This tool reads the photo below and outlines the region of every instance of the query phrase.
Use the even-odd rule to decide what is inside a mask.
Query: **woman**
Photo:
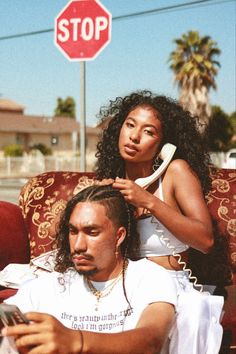
[[[177,325],[173,326],[169,348],[169,353],[190,354],[218,353],[222,334],[222,330],[218,322],[222,305],[222,298],[209,296],[205,301],[205,296],[196,291],[189,280],[188,272],[182,270],[186,267],[187,253],[189,246],[204,253],[210,252],[213,244],[212,222],[203,196],[210,190],[210,181],[208,168],[209,160],[203,136],[199,134],[197,118],[193,117],[176,102],[163,96],[158,96],[148,91],[137,91],[123,98],[119,97],[106,108],[101,109],[100,114],[103,123],[109,122],[98,145],[96,155],[98,159],[96,174],[98,179],[114,179],[113,187],[119,189],[127,201],[136,207],[140,237],[140,257],[145,257],[169,270],[176,282],[179,294],[179,304],[177,310]],[[167,143],[171,143],[177,147],[174,157],[160,178],[145,189],[140,187],[135,181],[139,178],[144,178],[152,174],[161,162],[158,156],[162,147]],[[202,306],[202,301],[209,302],[209,299],[214,302],[216,298],[216,304],[212,309],[212,304]],[[216,319],[215,328],[211,328],[211,323],[212,310]],[[189,313],[194,307],[196,312],[190,320]],[[212,334],[215,339],[211,341]]]

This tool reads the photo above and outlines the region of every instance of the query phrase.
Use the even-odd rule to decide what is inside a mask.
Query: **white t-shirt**
[[[135,328],[140,317],[144,309],[150,304],[156,302],[166,302],[176,305],[177,300],[176,289],[175,285],[171,277],[165,269],[145,259],[137,261],[129,261],[128,267],[126,271],[125,282],[125,286],[127,297],[131,306],[131,310],[125,297],[124,292],[122,278],[114,287],[108,295],[100,299],[97,310],[95,310],[97,300],[94,294],[89,289],[84,277],[72,269],[63,274],[55,272],[39,276],[39,278],[28,282],[20,288],[16,295],[5,301],[10,304],[16,304],[23,312],[36,311],[47,313],[54,316],[68,328],[86,330],[88,331],[114,333]],[[94,282],[95,287],[99,284]],[[104,284],[100,283],[100,287]]]

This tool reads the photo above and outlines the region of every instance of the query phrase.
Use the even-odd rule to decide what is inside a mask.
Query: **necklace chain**
[[[100,299],[109,295],[115,286],[119,281],[122,277],[122,276],[125,272],[128,266],[128,260],[127,258],[124,262],[124,266],[116,278],[111,282],[101,291],[96,289],[96,288],[92,283],[87,277],[85,278],[89,289],[96,298],[97,300],[97,302],[95,306],[95,309],[97,312]]]

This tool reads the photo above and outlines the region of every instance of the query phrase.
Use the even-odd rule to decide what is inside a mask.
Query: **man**
[[[23,286],[14,297],[10,298],[7,302],[18,305],[22,311],[38,311],[25,314],[31,324],[13,326],[3,330],[2,335],[16,336],[16,344],[19,349],[31,354],[59,353],[63,354],[84,353],[123,353],[159,353],[167,336],[174,318],[176,299],[176,291],[171,278],[163,268],[145,259],[138,261],[128,259],[137,246],[138,235],[136,229],[136,223],[130,207],[125,201],[121,193],[110,186],[99,186],[93,185],[81,191],[68,202],[60,223],[57,238],[58,251],[56,261],[56,271],[42,276]]]

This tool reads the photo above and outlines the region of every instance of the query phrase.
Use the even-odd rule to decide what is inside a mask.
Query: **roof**
[[[6,113],[2,114],[0,111],[0,132],[9,132],[26,133],[30,133],[49,134],[47,133],[55,134],[59,134],[76,132],[80,132],[80,124],[74,119],[66,117],[50,117],[34,116],[30,116]],[[92,134],[98,134],[99,129],[90,127],[86,127],[86,132]]]
[[[13,101],[8,99],[4,99],[0,98],[0,112],[8,111],[17,112],[21,112],[23,113],[25,107],[24,106],[17,103]]]

